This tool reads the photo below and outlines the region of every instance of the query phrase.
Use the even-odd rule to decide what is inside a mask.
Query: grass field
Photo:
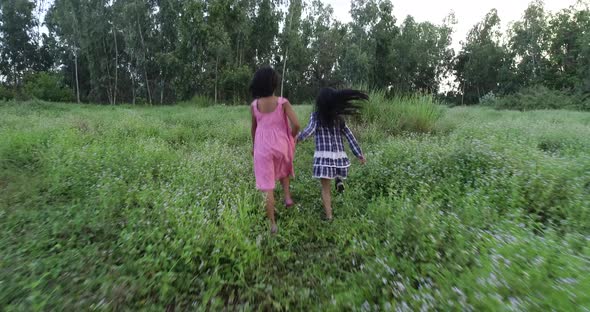
[[[221,310],[338,310],[389,311],[468,310],[590,311],[590,113],[559,111],[515,112],[476,108],[405,107],[403,119],[393,108],[368,107],[364,116],[351,125],[369,159],[366,167],[354,162],[344,195],[334,198],[335,222],[323,223],[318,181],[311,179],[312,141],[299,146],[296,155],[296,178],[292,186],[297,206],[291,210],[278,206],[279,235],[270,237],[261,196],[255,191],[251,160],[248,108],[244,107],[144,107],[49,104],[32,102],[0,104],[0,311],[67,310]],[[298,106],[296,110],[303,122],[307,121],[311,106]],[[426,121],[414,116],[426,111]]]

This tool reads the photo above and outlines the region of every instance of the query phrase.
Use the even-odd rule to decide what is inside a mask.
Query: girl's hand
[[[367,164],[366,163],[366,158],[363,156],[362,155],[359,159],[360,163],[363,165]]]

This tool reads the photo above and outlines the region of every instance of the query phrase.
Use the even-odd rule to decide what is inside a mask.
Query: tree
[[[376,48],[376,43],[371,34],[373,29],[378,22],[379,7],[377,0],[352,0],[350,13],[353,21],[349,24],[349,31],[347,43],[348,48],[345,53],[342,66],[343,74],[346,80],[350,83],[365,83],[370,86],[374,86],[374,74],[375,64],[374,60]]]
[[[34,1],[24,0],[1,0],[0,6],[0,75],[5,76],[7,81],[11,83],[14,88],[19,87],[25,74],[33,69],[41,70],[44,68],[39,68],[38,42],[35,34],[37,22],[34,18],[33,12],[35,5]]]
[[[395,69],[392,62],[394,51],[393,44],[399,34],[399,30],[395,24],[396,21],[393,15],[393,4],[388,0],[379,3],[377,13],[378,17],[378,21],[374,26],[371,33],[375,47],[372,67],[374,85],[379,88],[384,88],[392,86],[393,82],[393,76]]]
[[[452,26],[447,22],[440,26],[435,25],[429,22],[418,23],[409,15],[401,26],[400,34],[393,43],[392,55],[388,62],[394,67],[391,71],[393,76],[393,85],[397,91],[404,93],[419,91],[437,93],[442,80],[446,77],[449,71],[453,57],[453,52],[449,47],[451,43]],[[453,19],[449,18],[451,24]]]
[[[82,41],[81,28],[79,21],[79,17],[78,13],[81,13],[80,6],[75,2],[71,0],[56,0],[50,9],[47,14],[46,21],[51,37],[55,38],[56,46],[56,52],[63,48],[69,55],[73,56],[74,66],[76,100],[80,104],[80,93],[79,64]]]
[[[207,35],[209,30],[205,16],[206,9],[206,5],[205,1],[188,1],[183,4],[182,10],[183,14],[179,17],[177,29],[178,40],[177,41],[175,54],[179,61],[183,65],[176,74],[176,82],[174,87],[177,93],[180,97],[185,99],[197,94],[207,95],[211,93],[205,88],[205,66],[207,62]]]
[[[495,8],[485,15],[484,20],[473,27],[468,34],[467,41],[463,43],[462,49],[459,53],[456,58],[454,69],[459,87],[463,96],[462,102],[473,103],[477,102],[482,96],[490,92],[496,93],[504,91],[507,86],[503,84],[511,80],[504,75],[512,70],[505,71],[506,68],[512,66],[512,57],[508,52],[506,47],[500,44],[501,33],[500,30],[500,19]]]
[[[341,53],[341,47],[345,34],[345,29],[339,24],[332,21],[333,10],[330,6],[326,6],[319,0],[313,0],[309,13],[304,22],[303,26],[310,40],[309,47],[311,53],[314,57],[311,60],[309,69],[310,79],[309,83],[313,89],[319,90],[319,88],[329,86],[334,86],[338,84],[333,75],[338,57]]]
[[[279,28],[280,16],[275,6],[274,0],[256,0],[257,11],[253,21],[252,38],[253,48],[255,52],[255,61],[256,65],[266,64],[270,64],[273,56],[276,52],[276,40],[279,33]]]
[[[549,27],[551,32],[551,39],[549,45],[549,73],[547,79],[547,85],[553,88],[560,89],[578,89],[584,92],[590,92],[590,30],[590,11],[587,6],[579,9],[572,7],[561,11],[554,15],[549,23]]]
[[[303,0],[295,0],[289,2],[289,5],[287,15],[285,19],[285,26],[279,39],[280,41],[279,48],[283,57],[282,62],[282,74],[280,95],[283,96],[284,92],[284,83],[286,79],[286,72],[289,53],[289,49],[301,48],[301,43],[298,34],[301,24],[301,16],[303,8]]]
[[[524,13],[522,20],[516,22],[512,27],[510,41],[510,48],[517,61],[516,66],[518,79],[524,86],[534,84],[542,83],[547,70],[548,61],[546,57],[548,50],[548,46],[550,37],[547,26],[547,17],[544,11],[544,4],[542,0],[534,0],[528,7]]]

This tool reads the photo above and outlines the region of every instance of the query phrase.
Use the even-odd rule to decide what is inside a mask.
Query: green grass
[[[313,142],[298,145],[293,193],[298,204],[292,211],[278,206],[280,232],[276,237],[270,237],[261,197],[255,190],[250,151],[248,107],[148,107],[50,104],[36,102],[0,104],[0,311],[62,310],[161,310],[174,307],[180,310],[270,310],[486,310],[579,311],[590,306],[590,113],[555,111],[514,112],[480,108],[444,109],[423,104],[424,110],[396,100],[404,109],[388,107],[383,99],[380,107],[388,110],[389,118],[367,111],[353,127],[367,155],[368,165],[352,167],[345,194],[334,198],[335,222],[322,223],[318,182],[311,178]],[[426,112],[428,123],[401,123],[426,126],[399,127],[400,110],[406,120],[421,120],[413,110]],[[298,105],[295,110],[305,123],[311,108]]]

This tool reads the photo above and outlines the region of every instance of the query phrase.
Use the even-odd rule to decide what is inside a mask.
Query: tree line
[[[49,100],[108,103],[141,103],[156,104],[173,103],[199,96],[210,98],[213,102],[244,103],[249,99],[248,85],[254,71],[261,65],[270,64],[280,71],[284,78],[280,92],[295,102],[308,101],[324,86],[360,86],[385,89],[398,93],[424,92],[437,93],[445,91],[448,99],[463,103],[476,103],[487,94],[509,94],[534,85],[584,94],[590,93],[590,12],[587,0],[555,13],[547,13],[541,0],[532,1],[521,17],[503,33],[497,10],[492,10],[470,31],[458,52],[451,48],[455,17],[451,14],[438,24],[416,21],[411,15],[398,22],[391,0],[351,0],[351,22],[343,23],[335,19],[332,8],[316,0],[0,0],[0,97],[37,97]]]

